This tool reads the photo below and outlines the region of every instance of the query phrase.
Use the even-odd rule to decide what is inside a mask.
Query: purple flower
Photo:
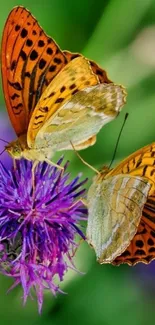
[[[74,238],[77,234],[85,239],[84,235],[77,224],[81,220],[86,220],[87,211],[80,200],[85,191],[82,187],[86,180],[79,182],[80,176],[69,182],[69,175],[54,167],[45,163],[39,163],[34,172],[34,177],[32,177],[32,162],[23,159],[16,161],[16,167],[12,167],[12,170],[7,171],[1,163],[0,166],[0,272],[15,279],[12,288],[21,283],[24,292],[23,299],[25,304],[28,296],[31,296],[31,288],[34,288],[37,296],[39,312],[41,311],[43,300],[44,289],[49,289],[55,295],[57,291],[61,291],[55,281],[62,281],[67,269],[70,267],[75,269],[72,259],[73,252],[77,246]],[[63,170],[66,170],[68,163],[66,163]],[[60,159],[58,163],[60,165],[63,159]]]
[[[6,145],[6,143],[1,140],[2,139],[6,141],[7,142],[8,140],[8,143],[16,138],[16,136],[11,125],[8,117],[7,114],[1,111],[0,113],[0,153],[3,151]],[[12,164],[12,160],[8,153],[6,151],[0,156],[2,162],[5,166],[6,168],[10,168],[10,167]]]

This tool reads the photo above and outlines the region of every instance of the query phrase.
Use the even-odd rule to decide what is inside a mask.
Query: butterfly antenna
[[[9,144],[9,142],[1,138],[0,139],[0,140],[8,144]]]
[[[116,154],[120,138],[125,124],[128,117],[129,113],[126,113],[125,116],[121,129],[119,133],[119,134],[115,147],[114,153],[110,164],[108,168],[110,169],[114,161]]]
[[[4,148],[0,153],[0,157],[6,150],[6,148]]]
[[[81,156],[77,151],[74,146],[72,142],[70,140],[71,146],[72,144],[73,149],[77,156],[82,162],[84,164],[88,167],[94,171],[96,172],[94,173],[98,173],[96,174],[100,175],[100,172],[95,168],[84,160]]]

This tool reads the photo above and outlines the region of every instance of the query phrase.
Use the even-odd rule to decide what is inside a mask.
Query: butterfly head
[[[108,167],[109,166],[104,166],[99,170],[100,174],[100,178],[103,179],[104,179],[109,172],[110,171]]]
[[[5,147],[7,152],[9,153],[12,158],[16,159],[20,159],[22,156],[22,150],[21,145],[19,141],[20,140],[15,140],[17,141],[13,141],[11,142]]]

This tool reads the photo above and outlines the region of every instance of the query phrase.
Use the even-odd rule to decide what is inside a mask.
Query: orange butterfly
[[[111,263],[115,265],[125,263],[133,265],[139,262],[148,263],[155,258],[155,142],[137,151],[128,157],[115,168],[110,171],[105,166],[95,178],[88,192],[88,221],[87,234],[88,242],[94,247],[99,263]]]
[[[126,92],[122,86],[116,85],[109,80],[105,71],[100,68],[96,63],[87,59],[82,55],[61,50],[52,38],[48,37],[28,10],[22,7],[16,7],[11,11],[5,25],[2,41],[2,73],[3,87],[6,104],[11,121],[18,138],[7,146],[6,150],[16,159],[23,157],[27,159],[41,161],[46,160],[57,151],[72,149],[71,141],[77,150],[82,149],[94,144],[96,140],[96,135],[104,125],[115,118],[119,113],[126,100]]]

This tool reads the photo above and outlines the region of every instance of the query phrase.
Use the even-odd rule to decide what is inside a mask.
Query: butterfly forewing
[[[105,71],[94,62],[77,53],[71,53],[67,51],[61,51],[53,39],[47,36],[36,20],[27,9],[20,7],[16,7],[11,11],[5,25],[2,41],[2,74],[4,94],[9,115],[18,138],[7,146],[6,150],[16,159],[23,157],[27,159],[42,161],[53,155],[54,151],[72,149],[71,142],[75,142],[74,145],[76,149],[83,149],[95,143],[97,134],[103,125],[115,118],[125,102],[126,93],[121,86],[114,85],[108,77]],[[121,99],[119,103],[119,93],[123,93]],[[110,87],[114,88],[111,94]],[[92,90],[95,85],[99,87]],[[114,96],[113,100],[110,95]]]
[[[95,74],[97,75],[100,83],[109,83],[113,82],[108,78],[106,71],[104,70],[95,63],[94,61],[90,60],[89,61],[89,62],[94,73]],[[67,61],[68,62],[69,62],[79,56],[81,55],[78,53],[72,53],[68,51],[63,51],[64,55],[65,54]]]
[[[135,175],[139,176],[144,177],[149,180],[152,186],[151,187],[148,195],[152,195],[152,193],[155,193],[155,143],[151,143],[153,144],[146,146],[132,154],[127,158],[123,160],[120,164],[109,173],[106,176],[106,178],[110,176],[119,174],[119,173]]]
[[[94,248],[99,262],[101,263],[110,263],[127,248],[131,240],[135,234],[141,218],[142,210],[147,199],[147,196],[151,185],[140,177],[124,175],[120,174],[109,178],[105,180],[99,180],[100,176],[96,178],[89,190],[88,195],[89,218],[88,219],[87,235],[88,241]],[[95,199],[91,198],[95,197]]]
[[[42,93],[50,82],[63,67],[67,61],[64,54],[60,50],[56,43],[51,38],[47,36],[39,25],[37,21],[31,14],[29,11],[21,7],[17,7],[12,10],[8,18],[4,29],[2,43],[2,74],[4,94],[9,115],[14,128],[18,136],[26,132],[27,130],[30,117]]]

